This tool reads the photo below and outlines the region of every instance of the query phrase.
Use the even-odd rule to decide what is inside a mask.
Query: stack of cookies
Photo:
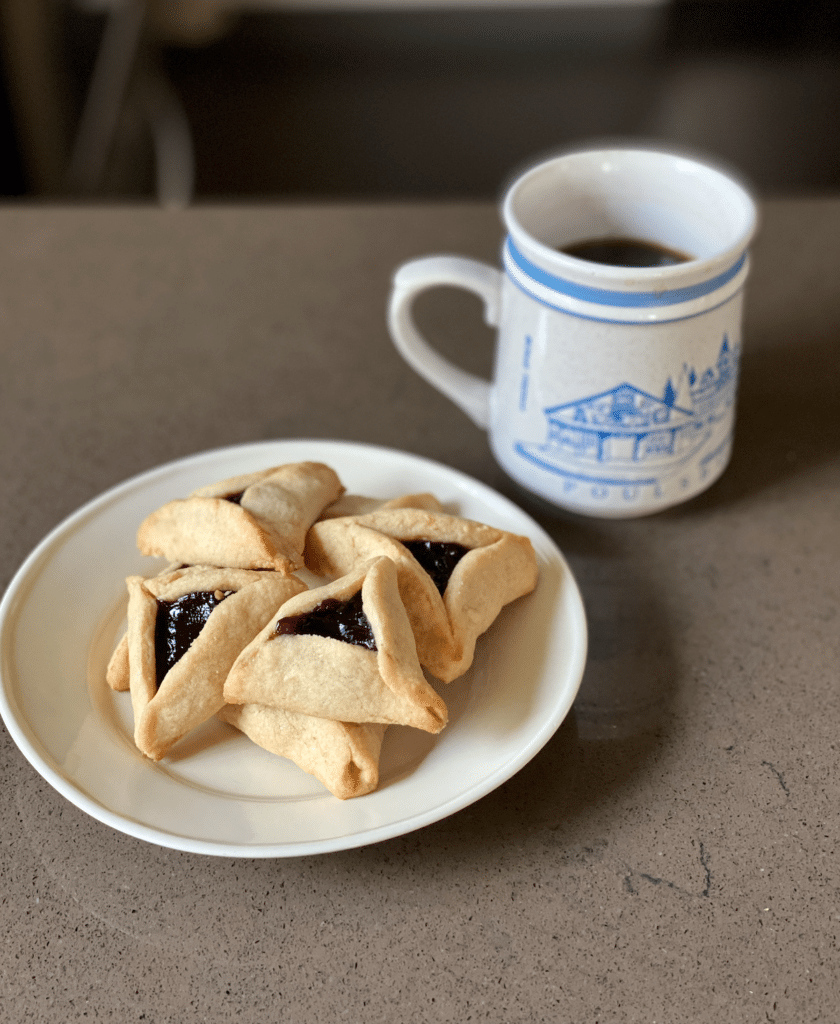
[[[225,480],[163,505],[141,524],[136,541],[142,554],[165,558],[170,564],[155,577],[128,577],[128,628],[108,664],[107,681],[114,690],[130,690],[136,747],[153,760],[160,760],[180,738],[216,714],[261,746],[296,763],[341,800],[373,791],[378,784],[380,751],[386,726],[399,723],[436,734],[447,724],[448,708],[425,675],[448,683],[468,671],[477,642],[505,604],[533,590],[538,575],[535,555],[529,539],[445,513],[432,494],[405,495],[385,502],[346,494],[337,474],[325,464],[303,461]],[[306,569],[324,583],[311,588],[297,575]]]

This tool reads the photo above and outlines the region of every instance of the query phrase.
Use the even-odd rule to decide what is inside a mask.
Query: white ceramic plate
[[[122,832],[165,847],[220,856],[277,857],[306,855],[357,847],[410,832],[462,809],[498,787],[531,759],[556,731],[570,708],[579,687],[586,656],[586,624],[579,592],[568,566],[552,540],[530,517],[495,491],[459,472],[407,453],[346,442],[289,440],[251,444],[204,453],[157,468],[110,490],[66,519],[32,552],[11,583],[0,606],[0,714],[24,756],[53,787],[84,812]],[[477,645],[475,664],[463,678],[439,688],[450,709],[450,723],[437,738],[402,726],[389,728],[382,753],[380,787],[375,793],[342,803],[292,763],[263,751],[230,727],[214,720],[187,736],[157,765],[134,749],[129,694],[112,692],[104,682],[105,667],[125,624],[125,575],[152,573],[162,563],[139,556],[133,543],[137,525],[153,509],[206,483],[277,464],[302,460],[324,461],[336,470],[349,492],[383,498],[416,491],[432,491],[450,511],[531,537],[541,573],[536,591],[507,607]]]

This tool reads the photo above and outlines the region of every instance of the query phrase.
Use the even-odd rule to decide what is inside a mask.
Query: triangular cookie
[[[378,558],[336,581],[288,600],[251,644],[239,655],[224,685],[226,703],[266,705],[313,716],[349,722],[410,725],[436,734],[444,726],[448,716],[445,704],[426,680],[417,658],[413,635],[398,591],[396,568],[388,558]]]
[[[291,760],[303,770],[315,777],[337,798],[346,799],[366,794],[376,789],[379,778],[379,758],[386,725],[345,723],[254,704],[226,705],[218,712],[218,717],[236,727],[257,744],[273,753]]]
[[[129,595],[127,636],[130,688],[135,727],[135,743],[142,752],[158,761],[176,741],[214,714],[224,705],[223,688],[225,678],[237,656],[288,598],[305,590],[305,585],[295,577],[279,573],[192,566],[149,579],[136,576],[126,579]]]
[[[112,654],[106,669],[106,681],[110,688],[118,692],[127,692],[130,688],[130,677],[128,651],[128,634],[126,630],[118,642]],[[179,563],[175,562],[167,565],[156,575],[161,576],[166,575],[179,567]]]
[[[302,567],[302,554],[306,532],[324,509],[341,495],[343,488],[335,472],[323,463],[299,462],[231,478],[197,490],[187,497],[170,501],[147,517],[138,530],[137,543],[141,553],[191,565],[213,565],[252,569],[274,569],[291,572]]]
[[[385,555],[397,565],[400,592],[414,633],[420,664],[446,683],[463,674],[472,663],[477,638],[492,624],[503,606],[535,588],[538,572],[535,553],[529,538],[441,512],[411,509],[383,509],[370,514],[318,521],[309,531],[305,553],[307,567],[318,574],[333,577],[351,572],[360,561]]]
[[[442,511],[442,507],[438,499],[429,492],[422,492],[402,495],[398,497],[390,499],[373,498],[354,494],[344,494],[334,502],[325,508],[321,514],[320,519],[329,519],[367,514],[383,509],[409,508]]]

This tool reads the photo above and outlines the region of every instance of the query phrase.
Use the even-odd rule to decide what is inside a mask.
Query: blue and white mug
[[[408,363],[488,433],[496,460],[517,483],[557,506],[589,515],[618,518],[646,515],[687,500],[710,486],[726,468],[732,447],[741,342],[742,298],[749,267],[748,246],[758,223],[755,203],[746,189],[718,169],[674,153],[619,148],[570,153],[544,162],[521,175],[505,194],[501,213],[508,233],[502,253],[504,272],[470,259],[439,255],[411,261],[396,272],[387,317],[394,343]],[[463,286],[483,298],[487,322],[499,329],[493,383],[462,370],[436,352],[418,332],[410,312],[417,293],[438,285]],[[622,266],[568,253],[578,242],[635,239],[682,254],[680,261],[664,266]]]

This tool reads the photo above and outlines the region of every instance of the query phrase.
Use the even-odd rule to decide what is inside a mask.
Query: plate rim
[[[213,856],[254,859],[300,857],[358,848],[405,835],[451,816],[490,794],[529,763],[549,741],[566,719],[581,685],[588,652],[588,631],[585,610],[578,584],[560,548],[543,527],[511,499],[469,474],[423,455],[378,444],[337,439],[307,438],[281,438],[259,440],[202,450],[158,464],[121,481],[88,500],[56,524],[29,553],[10,580],[0,600],[0,718],[25,759],[48,784],[78,809],[118,832],[169,849]],[[38,748],[28,733],[36,733],[31,723],[20,722],[10,699],[9,662],[13,628],[40,573],[63,542],[101,509],[133,491],[141,491],[145,485],[206,462],[280,447],[309,445],[349,449],[357,457],[367,455],[408,460],[445,475],[480,499],[491,500],[513,515],[524,519],[561,565],[569,590],[570,622],[575,648],[570,654],[570,684],[566,698],[514,756],[508,758],[480,782],[426,810],[356,832],[323,839],[248,844],[194,838],[149,825],[112,810],[87,793],[63,773],[46,750]]]

